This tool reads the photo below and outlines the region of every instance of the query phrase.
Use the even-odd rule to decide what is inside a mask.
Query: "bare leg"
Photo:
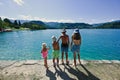
[[[74,53],[74,65],[76,68],[76,53]]]
[[[59,63],[59,58],[57,58],[57,66]]]
[[[53,64],[55,67],[55,58],[53,58]]]
[[[80,54],[78,54],[78,59],[80,65],[81,63],[80,58]]]
[[[64,57],[64,52],[62,52],[62,63],[64,63],[64,59],[63,61]]]
[[[46,66],[46,62],[44,57],[44,66]]]
[[[47,56],[45,59],[45,67],[48,68],[47,61]]]
[[[68,64],[68,53],[66,53],[66,64]]]

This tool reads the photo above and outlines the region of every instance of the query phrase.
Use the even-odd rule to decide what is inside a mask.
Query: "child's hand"
[[[39,52],[42,53],[42,51]]]
[[[50,46],[48,46],[48,49],[50,49]]]

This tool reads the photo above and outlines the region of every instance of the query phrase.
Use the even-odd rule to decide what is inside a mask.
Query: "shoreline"
[[[44,60],[0,60],[0,69],[3,65],[4,67],[7,66],[17,63],[22,63],[26,65],[39,64],[45,65],[43,64],[44,62]],[[95,64],[93,63],[98,64],[120,64],[120,61],[118,60],[81,60],[81,64],[85,65],[90,63]],[[48,66],[51,65],[49,66],[53,65],[52,59],[48,60],[47,59],[48,65]],[[69,60],[69,65],[71,65],[75,62],[73,60]],[[61,58],[59,61],[59,65],[63,65],[61,63]],[[76,60],[77,65],[78,63],[78,61]],[[64,62],[65,62],[65,61],[64,60]]]
[[[81,60],[82,65],[77,64],[77,68],[76,68],[72,65],[73,61],[74,60],[69,60],[70,65],[62,65],[61,62],[61,60],[59,66],[56,65],[54,68],[52,60],[53,59],[49,60],[48,61],[48,65],[49,69],[48,70],[44,67],[44,63],[43,60],[24,60],[20,61],[16,60],[0,60],[0,80],[120,80],[120,61],[118,60]]]
[[[82,59],[80,60],[83,64],[91,62],[94,63],[120,63],[120,60],[103,60],[105,59],[101,60],[86,60]],[[0,64],[2,61],[7,61],[5,62],[12,61],[43,61],[43,59],[37,60],[30,59],[32,60],[0,60]],[[48,59],[47,61],[52,61],[52,59]],[[74,60],[69,60],[71,62]],[[61,61],[61,59],[58,60]],[[77,59],[76,60],[77,62]],[[65,61],[65,60],[64,59],[64,61]]]

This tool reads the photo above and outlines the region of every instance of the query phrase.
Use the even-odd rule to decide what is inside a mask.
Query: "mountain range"
[[[93,28],[98,29],[102,29],[100,28],[105,29],[112,29],[110,28],[115,29],[120,29],[120,20],[117,20],[109,22],[95,24],[81,23],[66,23],[52,22],[46,22],[35,20],[18,20],[22,23],[21,24],[29,23],[27,24],[32,23],[39,25],[41,25],[48,29],[59,29],[63,28],[72,29],[76,28],[85,29],[83,28],[88,29],[95,29]],[[14,20],[11,20],[11,22],[14,22]]]

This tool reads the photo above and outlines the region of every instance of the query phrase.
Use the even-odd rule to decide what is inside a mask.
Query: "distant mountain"
[[[98,24],[95,25],[94,23],[93,28],[95,28],[100,29],[98,28],[103,29],[120,29],[120,20],[116,20],[116,21],[109,22]]]
[[[44,22],[40,21],[29,21],[31,22],[26,22],[22,24],[22,27],[29,28],[33,30],[46,29],[47,28],[45,23],[44,25]]]
[[[48,29],[59,29],[63,28],[72,29],[76,28],[85,29],[94,29],[92,28],[100,29],[98,28],[103,29],[116,29],[120,28],[120,20],[115,21],[103,23],[93,24],[92,25],[85,23],[63,23],[53,22],[49,22],[35,21],[30,21],[30,23],[35,23],[33,24],[41,25],[47,28]]]
[[[54,29],[67,28],[68,29],[81,28],[92,28],[92,25],[91,25],[84,23],[64,23],[52,22],[49,22],[45,23],[47,26],[47,28]]]
[[[8,23],[4,25],[6,26],[6,25],[10,27],[14,26],[16,29],[15,24],[15,22],[18,24],[20,23],[20,25],[16,25],[17,26],[19,26],[19,28],[22,27],[29,28],[30,27],[32,29],[59,29],[63,28],[72,29],[76,28],[85,29],[95,29],[93,28],[98,29],[120,29],[120,20],[116,20],[111,22],[100,23],[96,24],[80,23],[66,23],[52,22],[45,22],[38,20],[40,21],[36,20],[18,20],[6,19],[8,22],[10,20],[12,23],[8,25]]]
[[[71,29],[78,28],[82,29],[85,28],[89,29],[92,28],[92,25],[85,23],[61,23],[61,26],[65,26],[65,28]]]
[[[102,25],[105,23],[100,23],[96,24],[92,24],[93,29],[94,28]]]
[[[40,21],[31,21],[29,22],[35,24],[40,25],[45,25],[44,22]]]
[[[60,23],[56,22],[43,22],[46,24],[47,28],[52,29],[56,29],[60,28]]]
[[[114,20],[116,21],[111,21],[114,22],[120,22],[120,20]]]

